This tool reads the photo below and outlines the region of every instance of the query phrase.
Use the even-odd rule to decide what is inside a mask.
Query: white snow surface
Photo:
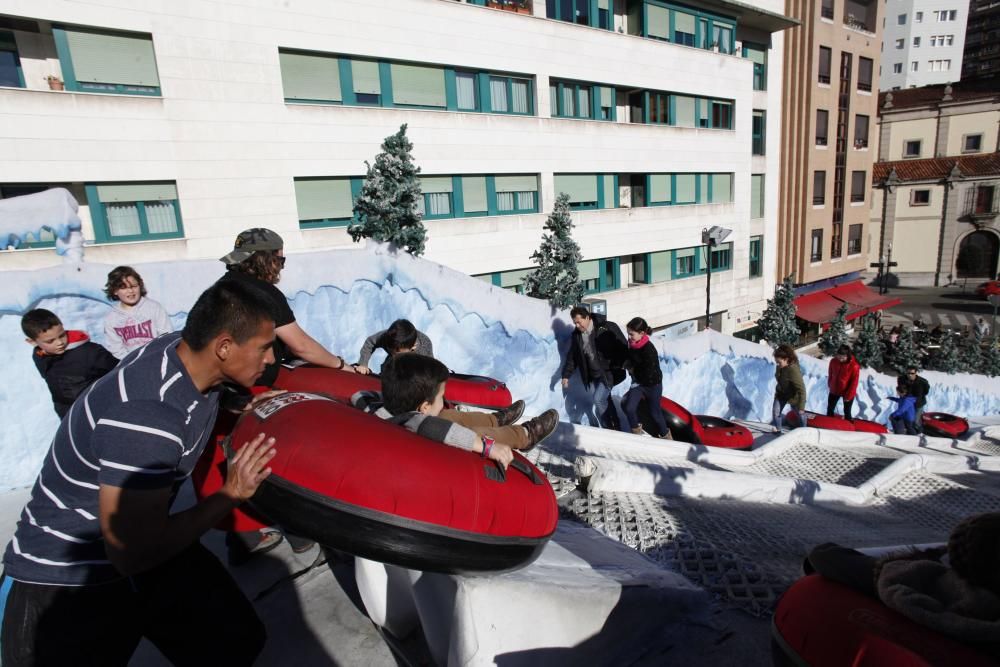
[[[29,241],[29,236],[41,241],[42,231],[50,231],[56,238],[57,252],[71,262],[81,262],[83,239],[80,231],[82,224],[78,214],[79,204],[69,191],[63,188],[53,188],[42,192],[0,200],[0,249],[9,246],[17,247]]]
[[[492,376],[507,383],[515,397],[526,400],[528,415],[556,407],[565,419],[579,420],[586,407],[576,378],[565,397],[559,385],[561,365],[572,329],[567,312],[555,312],[546,302],[524,297],[438,265],[374,243],[366,247],[291,255],[279,286],[287,294],[301,326],[332,351],[354,361],[365,338],[398,318],[407,318],[433,339],[436,355],[454,371]],[[4,272],[6,287],[0,299],[0,339],[12,353],[6,368],[7,382],[0,384],[0,418],[6,427],[0,437],[0,452],[6,465],[0,468],[0,490],[31,485],[58,424],[45,383],[36,371],[19,325],[21,314],[38,306],[57,312],[67,328],[86,330],[96,342],[103,342],[103,319],[111,305],[101,292],[111,266],[84,263],[29,271]],[[682,339],[656,338],[664,374],[664,394],[696,413],[767,422],[774,389],[774,367],[769,348],[712,332],[704,332]],[[219,261],[204,260],[135,264],[152,297],[164,305],[179,330],[193,301],[225,270]],[[927,409],[973,417],[1000,414],[1000,378],[925,372],[932,386]],[[885,399],[894,391],[895,378],[864,370],[854,410],[865,418],[884,421],[893,404]],[[801,357],[810,410],[825,412],[827,361]],[[385,355],[380,352],[371,361],[376,370]],[[614,390],[618,397],[629,388],[624,382]],[[623,323],[640,312],[620,318]]]

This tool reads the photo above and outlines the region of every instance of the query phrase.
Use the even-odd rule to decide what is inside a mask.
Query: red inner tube
[[[922,424],[924,431],[932,435],[937,435],[945,437],[959,437],[968,432],[969,428],[968,420],[951,414],[939,412],[930,412],[922,414]]]

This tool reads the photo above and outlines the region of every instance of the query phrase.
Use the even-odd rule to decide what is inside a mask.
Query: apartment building
[[[962,79],[975,77],[993,77],[1000,73],[1000,3],[995,0],[971,0],[966,32],[966,40],[962,70]]]
[[[888,257],[899,264],[891,270],[895,281],[905,286],[936,286],[996,277],[1000,260],[1000,227],[997,220],[1000,197],[1000,156],[998,149],[1000,118],[1000,91],[996,90],[995,80],[974,79],[966,82],[887,92],[880,95],[878,161],[875,165],[868,258],[872,263]]]
[[[962,63],[969,10],[969,0],[889,0],[884,4],[883,35],[879,90],[893,90],[959,81],[962,74]]]
[[[242,228],[265,225],[282,233],[290,252],[348,247],[353,198],[383,138],[406,123],[422,178],[429,259],[518,291],[557,193],[568,193],[585,262],[580,268],[590,297],[603,300],[613,318],[643,315],[656,327],[694,320],[705,312],[705,275],[710,265],[714,326],[730,332],[751,326],[773,290],[779,162],[776,142],[781,114],[782,31],[794,25],[776,1],[755,7],[728,0],[678,5],[657,0],[490,1],[418,0],[305,0],[292,6],[263,7],[247,0],[188,3],[170,7],[68,0],[5,0],[0,8],[0,196],[8,197],[64,185],[80,200],[89,261],[112,263],[219,257]],[[44,237],[21,249],[0,252],[0,269],[33,268],[58,262]],[[701,232],[714,224],[733,230],[708,256]]]

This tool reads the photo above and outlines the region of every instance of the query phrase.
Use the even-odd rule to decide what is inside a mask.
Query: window
[[[713,272],[718,271],[727,270],[731,268],[732,250],[732,242],[711,248],[711,268]],[[704,255],[704,245],[701,249],[702,259]],[[699,270],[703,270],[703,267],[699,266]]]
[[[860,114],[856,114],[855,118],[854,149],[863,149],[868,147],[869,137],[869,116]]]
[[[762,236],[750,236],[749,253],[749,278],[757,278],[762,276]]]
[[[692,204],[697,203],[697,189],[698,175],[694,174],[674,174],[674,204]]]
[[[750,218],[757,219],[764,217],[765,191],[764,187],[765,183],[765,178],[764,174],[751,174],[751,203]]]
[[[825,205],[826,171],[824,170],[814,170],[813,189],[813,206],[821,206]]]
[[[701,200],[711,203],[732,203],[732,184],[733,174],[729,173],[708,174],[708,185],[709,189],[708,193],[702,193]]]
[[[176,185],[171,182],[152,182],[148,183],[104,184],[85,186],[95,230],[97,242],[111,242],[183,237],[183,233]]]
[[[963,136],[963,147],[962,152],[968,153],[969,152],[980,152],[981,150],[983,134],[971,134]]]
[[[893,66],[893,72],[894,74],[898,74],[902,73],[902,63],[894,63]]]
[[[904,140],[903,157],[906,158],[919,158],[921,153],[921,148],[922,140]]]
[[[671,11],[674,24],[673,42],[688,46],[695,46],[696,40],[696,16],[685,12],[673,10]]]
[[[834,17],[834,13],[833,0],[822,0],[821,7],[821,17],[825,19],[830,19],[831,21]]]
[[[910,67],[910,71],[913,72],[917,72],[919,67],[919,65],[918,61],[912,61]]]
[[[900,38],[895,40],[895,48],[898,49],[903,49],[905,44],[904,39]]]
[[[923,19],[923,12],[921,11],[917,11],[916,13],[915,11],[914,22],[917,23],[922,23]]]
[[[753,110],[752,125],[752,155],[765,155],[765,123],[766,115],[764,110]]]
[[[456,105],[458,110],[465,111],[479,111],[480,107],[476,82],[477,77],[475,73],[458,71],[455,73],[456,79]]]
[[[25,83],[14,34],[6,31],[0,31],[0,86],[15,87],[25,87]]]
[[[858,77],[857,90],[869,92],[872,90],[873,60],[865,57],[859,57],[858,64]]]
[[[714,100],[711,103],[712,123],[710,127],[720,129],[732,129],[732,103]]]
[[[995,186],[978,186],[975,191],[975,199],[973,212],[976,214],[982,214],[995,212],[993,206]]]
[[[579,276],[587,294],[618,289],[619,285],[618,275],[619,271],[619,258],[584,261],[578,264]]]
[[[453,199],[454,185],[452,176],[444,176],[430,177],[424,176],[419,179],[422,197],[418,202],[418,211],[427,219],[437,219],[454,217]]]
[[[766,47],[749,43],[745,41],[743,43],[743,57],[749,59],[754,63],[753,68],[753,86],[754,90],[766,90],[767,72],[767,51]]]
[[[696,270],[695,257],[695,248],[686,248],[673,251],[674,261],[672,278],[681,278],[690,276],[695,274]]]
[[[810,260],[812,263],[821,262],[822,258],[823,230],[821,229],[813,229],[811,235],[811,247]]]
[[[828,140],[828,122],[829,114],[827,110],[819,109],[818,108],[816,116],[816,129],[815,142],[817,146],[827,146]]]
[[[606,193],[599,186],[599,181],[605,180],[602,175],[594,174],[555,174],[555,192],[557,196],[563,193],[569,195],[569,206],[574,209],[598,209]],[[605,208],[611,208],[615,205],[611,201],[610,205],[605,204]],[[608,180],[614,180],[609,175]]]
[[[914,189],[910,191],[910,206],[926,206],[930,204],[931,198],[931,194],[929,189]]]
[[[615,120],[615,88],[593,84],[550,79],[550,101],[551,113],[552,117],[583,118],[606,120]]]
[[[533,113],[532,105],[531,86],[531,80],[507,76],[489,75],[490,111],[497,113],[508,113],[526,115]]]
[[[943,46],[951,46],[953,45],[954,35],[946,35],[948,36],[944,36],[944,42]]]
[[[921,43],[921,37],[917,36],[914,36],[912,40],[912,45],[915,49],[916,48],[920,47]]]
[[[818,82],[821,84],[830,84],[831,80],[831,68],[832,52],[829,47],[819,46],[819,52],[818,75]]]
[[[496,194],[498,213],[533,213],[538,211],[537,192],[537,175],[514,175],[496,176],[494,180],[494,189]]]
[[[900,25],[905,25],[907,17],[906,14],[899,14],[897,17],[897,24]]]
[[[866,182],[866,171],[852,171],[851,190],[850,201],[853,203],[864,202],[865,198]]]
[[[955,21],[957,17],[957,10],[940,10],[934,12],[936,18],[938,22],[944,22]]]
[[[863,224],[853,224],[849,225],[848,238],[848,246],[847,251],[848,255],[855,255],[861,253],[862,232]]]
[[[160,85],[151,36],[147,34],[103,31],[86,28],[53,28],[53,35],[67,90],[117,93],[141,95],[160,95]]]
[[[951,59],[944,59],[942,60],[934,60],[928,61],[929,71],[934,72],[945,71],[949,71],[951,66]]]
[[[546,14],[548,18],[604,29],[612,30],[611,19],[611,5],[609,0],[598,0],[595,4],[596,12],[591,11],[591,0],[546,0]],[[480,0],[477,4],[483,4]]]
[[[297,178],[294,182],[296,201],[300,228],[306,229],[315,227],[346,226],[353,220],[353,199],[360,190],[361,179],[343,178]]]

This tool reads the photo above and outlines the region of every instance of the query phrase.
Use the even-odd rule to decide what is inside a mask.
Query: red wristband
[[[483,458],[488,458],[490,452],[496,440],[485,435],[482,436],[483,449],[481,454]]]

